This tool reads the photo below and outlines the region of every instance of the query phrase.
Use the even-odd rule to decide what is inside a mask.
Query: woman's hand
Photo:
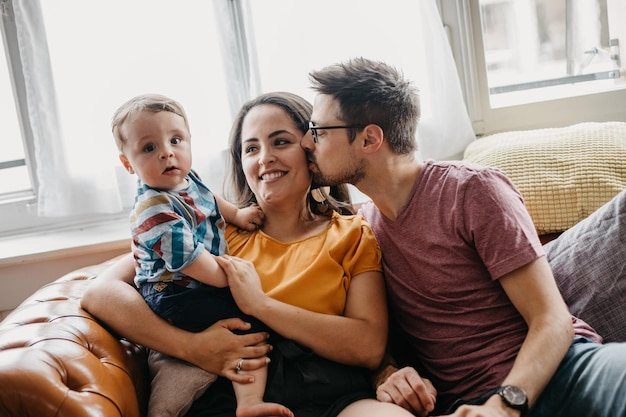
[[[202,332],[192,333],[173,326],[154,313],[148,306],[134,286],[134,258],[130,253],[110,266],[91,282],[81,299],[81,306],[119,334],[141,345],[187,361],[210,372],[224,376],[234,381],[243,383],[250,382],[250,375],[235,373],[238,361],[244,359],[241,369],[249,371],[265,366],[269,360],[265,355],[271,350],[271,346],[267,344],[268,334],[264,332],[236,335],[232,330],[248,330],[250,325],[239,319],[235,318],[219,321]]]
[[[228,255],[214,257],[219,266],[224,270],[228,278],[228,283],[232,294],[238,306],[244,313],[257,317],[255,311],[262,305],[263,301],[268,299],[262,288],[260,279],[252,262]]]
[[[188,348],[184,356],[188,361],[209,371],[226,377],[232,381],[243,383],[253,382],[253,376],[248,374],[241,374],[237,372],[237,366],[241,359],[244,359],[239,370],[252,371],[267,365],[270,360],[265,356],[272,348],[267,343],[268,334],[264,332],[241,335],[234,334],[232,330],[248,330],[250,325],[237,318],[232,318],[219,321],[203,331],[198,333],[190,333],[188,343],[185,344]]]
[[[399,370],[390,365],[383,371],[384,375],[378,379],[379,383],[376,390],[377,399],[382,402],[388,402],[396,404],[419,416],[427,416],[429,412],[433,411],[436,399],[436,391],[430,380],[421,377],[413,367],[406,367]]]

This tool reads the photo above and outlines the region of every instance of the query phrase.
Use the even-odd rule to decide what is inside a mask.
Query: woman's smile
[[[270,172],[267,172],[261,175],[260,178],[261,180],[266,181],[273,180],[284,176],[288,172],[284,171],[274,171]]]

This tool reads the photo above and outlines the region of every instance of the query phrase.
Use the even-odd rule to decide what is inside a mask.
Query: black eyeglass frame
[[[318,143],[318,137],[317,130],[343,129],[362,129],[367,125],[348,125],[326,126],[316,126],[310,120],[309,125],[309,130],[311,130],[312,135],[314,143]]]

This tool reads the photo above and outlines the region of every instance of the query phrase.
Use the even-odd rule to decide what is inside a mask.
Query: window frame
[[[615,90],[597,93],[491,109],[481,29],[479,0],[440,0],[440,9],[444,26],[447,28],[469,115],[472,121],[475,133],[479,136],[505,131],[520,130],[565,126],[587,121],[626,121],[626,113],[623,109],[623,104],[626,100],[626,82]],[[620,35],[620,43],[623,51],[626,40]]]
[[[27,169],[32,185],[32,189],[25,192],[17,193],[7,198],[10,200],[35,200],[38,183],[36,175],[36,164],[34,158],[30,157],[35,153],[34,147],[33,132],[26,120],[28,113],[28,109],[26,101],[26,91],[24,75],[22,68],[21,59],[17,45],[18,41],[17,36],[17,31],[13,14],[12,4],[11,0],[1,0],[0,14],[2,18],[0,21],[0,31],[2,34],[6,55],[7,63],[13,89],[13,96],[15,104],[17,108],[18,124],[21,132]]]
[[[38,193],[37,168],[35,158],[35,139],[29,121],[29,113],[27,99],[25,75],[21,63],[21,58],[18,46],[18,35],[13,6],[13,0],[0,0],[0,31],[6,46],[6,58],[9,63],[9,68],[14,97],[18,107],[17,112],[24,145],[24,151],[26,163],[33,187],[30,191],[3,196],[0,200],[0,241],[14,238],[20,236],[26,236],[60,232],[77,229],[85,229],[104,224],[126,224],[128,219],[128,206],[119,212],[110,214],[93,214],[77,216],[51,217],[38,216]],[[241,18],[242,9],[241,4],[244,0],[237,0],[229,19],[236,21]],[[48,66],[38,70],[48,72],[49,78],[53,80],[52,68]],[[240,36],[245,36],[244,28],[239,25],[233,24],[234,30],[241,31]],[[240,55],[224,58],[236,61]],[[240,62],[233,62],[232,66],[245,66]]]
[[[2,227],[0,227],[0,237],[13,235],[21,231],[44,225],[51,220],[46,221],[36,216],[36,192],[38,184],[36,176],[36,165],[34,159],[30,156],[34,155],[34,142],[32,130],[27,122],[28,113],[26,100],[25,81],[18,48],[17,32],[11,0],[1,0],[0,15],[0,31],[2,35],[9,72],[13,89],[13,98],[17,109],[18,123],[21,132],[27,169],[31,179],[32,188],[27,191],[9,194],[0,201],[0,217],[2,221]]]

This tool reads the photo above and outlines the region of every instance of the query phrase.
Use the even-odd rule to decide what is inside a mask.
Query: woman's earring
[[[311,190],[311,194],[313,198],[318,204],[318,209],[319,209],[321,213],[325,213],[328,209],[328,205],[324,194],[319,187]],[[327,188],[329,187],[324,187]]]

